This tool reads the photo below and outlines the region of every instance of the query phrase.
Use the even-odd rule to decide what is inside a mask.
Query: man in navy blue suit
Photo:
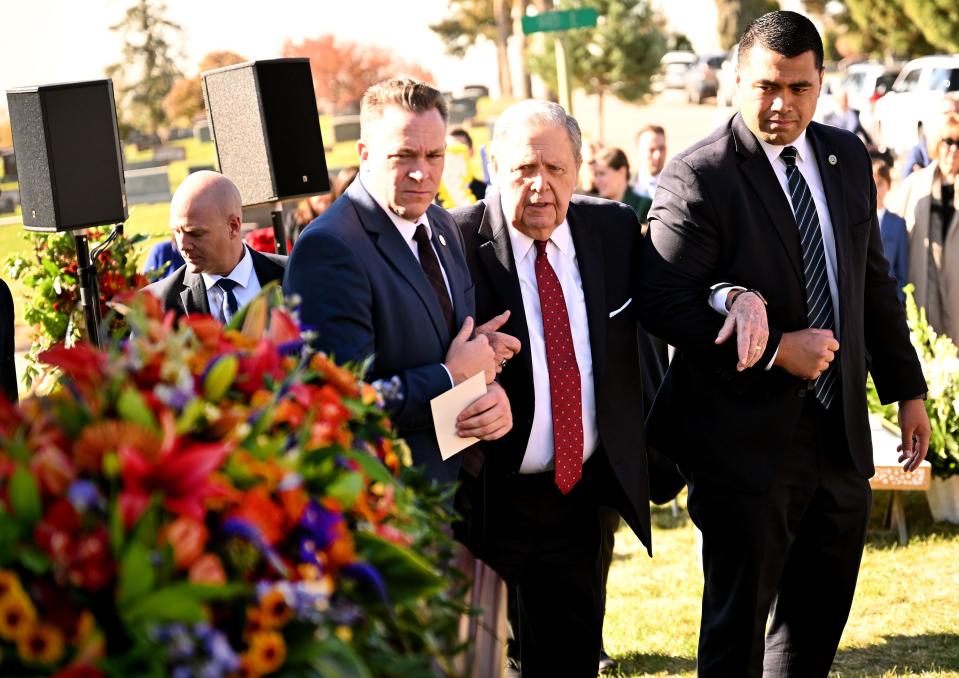
[[[493,350],[486,333],[495,331],[506,319],[506,315],[489,323],[474,336],[474,289],[463,253],[462,237],[445,210],[432,204],[443,171],[446,141],[447,106],[440,92],[421,82],[398,78],[375,85],[366,92],[361,105],[360,174],[344,195],[302,232],[289,259],[284,284],[285,293],[299,295],[301,322],[316,331],[315,347],[332,355],[337,362],[372,360],[368,379],[393,381],[397,387],[386,403],[400,434],[410,446],[414,464],[426,469],[429,476],[443,482],[456,480],[462,456],[466,465],[479,461],[461,453],[445,462],[438,451],[429,400],[476,374],[485,373],[488,392],[459,415],[458,433],[490,440],[503,436],[513,425],[506,393],[492,379],[518,347],[518,341],[497,333]]]
[[[906,223],[903,217],[890,211],[885,205],[885,198],[891,186],[891,168],[885,161],[878,159],[872,162],[873,178],[876,185],[877,201],[877,213],[884,253],[890,265],[890,274],[897,280],[898,294],[901,301],[905,302],[905,295],[902,288],[908,283],[908,239]]]

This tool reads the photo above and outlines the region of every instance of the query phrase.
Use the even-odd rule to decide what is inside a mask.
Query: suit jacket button
[[[797,396],[800,398],[804,398],[807,392],[807,389],[805,385],[800,387],[797,390]]]

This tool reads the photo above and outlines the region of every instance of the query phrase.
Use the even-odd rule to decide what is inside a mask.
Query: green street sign
[[[522,25],[524,34],[530,34],[540,32],[549,32],[562,31],[581,28],[593,27],[597,25],[598,11],[594,8],[580,8],[570,10],[546,12],[540,13],[534,16],[522,16]]]

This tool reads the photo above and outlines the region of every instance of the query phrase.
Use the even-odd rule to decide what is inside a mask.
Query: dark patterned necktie
[[[417,244],[418,253],[420,264],[435,294],[451,336],[456,334],[455,324],[452,304],[442,273],[438,259],[431,243],[424,224],[418,223],[413,237]]]
[[[229,323],[233,316],[238,310],[238,301],[234,293],[234,289],[240,283],[228,278],[222,278],[215,283],[224,291],[224,301],[221,307],[221,313],[224,324]]]
[[[535,273],[540,301],[549,376],[553,428],[555,483],[561,492],[566,495],[581,478],[584,446],[580,373],[575,353],[568,313],[560,282],[548,260],[546,251],[547,241],[535,241],[537,252],[535,263]]]
[[[801,241],[807,304],[807,316],[809,327],[831,330],[835,337],[835,320],[826,267],[825,250],[816,206],[807,183],[796,165],[797,149],[793,146],[786,146],[780,155],[786,165],[786,173],[794,213]],[[829,366],[815,381],[814,388],[817,399],[827,410],[831,406],[839,384],[839,362],[833,361]]]

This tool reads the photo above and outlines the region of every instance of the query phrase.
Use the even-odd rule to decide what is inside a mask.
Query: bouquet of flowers
[[[59,344],[39,356],[62,373],[51,395],[26,399],[17,407],[0,403],[0,674],[79,676],[252,676],[271,675],[374,676],[429,676],[440,670],[455,675],[451,665],[464,598],[463,577],[449,571],[455,547],[443,524],[449,522],[446,494],[403,463],[409,452],[394,436],[373,388],[323,355],[308,350],[276,287],[270,287],[224,328],[209,317],[188,317],[176,325],[151,296],[142,294],[124,309],[134,334],[101,352],[82,342],[69,349]]]
[[[956,346],[948,336],[937,334],[928,323],[924,309],[918,307],[913,296],[913,286],[908,284],[905,288],[906,296],[906,313],[912,342],[922,363],[929,390],[925,404],[931,427],[931,437],[927,459],[930,463],[933,475],[944,479],[959,474],[959,354]],[[866,392],[870,410],[896,426],[898,410],[894,404],[882,405],[871,379]]]
[[[24,238],[33,246],[29,254],[16,253],[7,257],[5,267],[11,278],[22,281],[27,289],[27,302],[24,309],[24,320],[35,327],[37,336],[27,357],[30,365],[23,377],[25,383],[32,383],[39,374],[37,355],[61,341],[70,345],[80,339],[85,331],[83,312],[80,303],[78,267],[73,232],[27,233]],[[142,234],[130,237],[121,237],[99,255],[96,262],[101,303],[101,317],[107,317],[108,303],[118,295],[144,287],[151,281],[137,271],[139,245],[148,237]],[[92,249],[109,236],[110,228],[94,228],[85,231]]]

